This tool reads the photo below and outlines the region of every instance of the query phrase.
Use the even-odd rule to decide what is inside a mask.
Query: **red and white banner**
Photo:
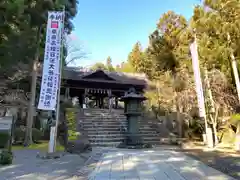
[[[200,72],[198,56],[198,52],[196,38],[193,43],[190,45],[190,49],[192,58],[192,63],[194,74],[196,90],[198,101],[199,112],[199,116],[202,117],[206,118],[205,105],[204,101],[204,97],[203,93],[201,77]]]
[[[62,42],[62,37],[64,26],[63,21],[64,23],[64,12],[59,12],[53,11],[55,12],[48,12],[48,19],[46,36],[45,49],[44,60],[41,85],[40,96],[39,100],[38,109],[45,110],[55,110],[57,101],[58,86],[60,69],[61,48]]]

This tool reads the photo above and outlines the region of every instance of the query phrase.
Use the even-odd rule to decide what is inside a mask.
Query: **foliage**
[[[9,132],[7,131],[0,131],[0,148],[6,148],[8,141],[10,137]]]
[[[112,64],[112,60],[110,56],[107,58],[106,67],[109,72],[115,71],[115,69]]]
[[[78,134],[76,127],[77,123],[76,116],[76,109],[74,108],[67,108],[66,111],[66,115],[68,130],[68,135],[69,135],[68,139],[71,140],[75,140],[77,138]]]
[[[94,64],[90,69],[93,70],[99,70],[99,69],[103,70],[107,70],[107,69],[105,65],[105,64],[99,62],[99,63]]]
[[[14,134],[14,138],[15,142],[19,143],[23,143],[25,136],[26,131],[26,127],[24,126],[19,127],[15,128]],[[41,140],[43,136],[43,132],[35,128],[33,128],[32,131],[32,138],[35,143],[37,143]]]
[[[13,1],[3,0],[0,4],[0,23],[1,25],[0,30],[1,34],[0,39],[0,54],[1,58],[0,65],[0,71],[3,79],[12,81],[21,79],[29,75],[29,71],[31,70],[33,60],[35,60],[35,55],[38,44],[41,46],[39,48],[40,56],[39,60],[41,64],[43,59],[44,45],[46,29],[47,16],[47,12],[51,10],[62,10],[65,5],[66,16],[65,14],[65,32],[70,33],[73,28],[73,24],[71,22],[72,18],[77,14],[77,8],[78,0],[69,0],[65,1],[59,0],[55,1],[51,0],[45,1],[47,0],[41,1],[31,0],[26,2],[25,0]]]
[[[232,114],[238,103],[231,63],[230,54],[232,51],[239,65],[240,53],[240,34],[239,29],[240,25],[239,21],[240,13],[240,2],[236,0],[221,1],[205,0],[202,4],[195,7],[192,16],[188,22],[183,16],[171,11],[164,13],[160,18],[154,31],[150,34],[148,47],[143,49],[140,42],[136,42],[129,54],[127,61],[116,67],[116,71],[125,72],[130,72],[145,73],[150,81],[150,88],[146,90],[145,95],[149,99],[146,103],[148,109],[158,112],[154,114],[165,114],[172,111],[177,111],[189,117],[198,119],[197,106],[197,102],[193,72],[192,68],[191,57],[189,51],[189,46],[195,35],[197,40],[200,65],[200,69],[207,69],[210,87],[212,92],[213,100],[218,109],[218,118],[217,120],[220,126],[223,118]],[[188,126],[195,132],[202,133],[202,124],[199,124],[199,121],[191,121]],[[203,89],[207,86],[203,77]],[[197,111],[193,114],[191,113]]]
[[[237,126],[240,122],[240,114],[234,114],[231,116],[230,123],[230,124],[236,128],[237,128]]]
[[[13,158],[13,153],[5,150],[3,150],[0,154],[0,164],[3,165],[7,165],[12,164]]]

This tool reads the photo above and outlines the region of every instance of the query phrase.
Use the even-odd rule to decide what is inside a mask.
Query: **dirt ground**
[[[235,178],[239,180],[240,180],[240,153],[235,151],[230,148],[226,148],[222,147],[220,148],[216,148],[213,150],[208,149],[201,145],[191,143],[191,145],[184,145],[179,151],[183,152],[187,155],[200,161],[201,161],[207,165],[218,170]]]

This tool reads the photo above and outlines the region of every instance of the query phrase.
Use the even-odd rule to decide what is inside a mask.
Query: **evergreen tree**
[[[107,59],[106,63],[106,67],[109,72],[115,71],[115,70],[112,64],[112,60],[110,56],[108,56]]]

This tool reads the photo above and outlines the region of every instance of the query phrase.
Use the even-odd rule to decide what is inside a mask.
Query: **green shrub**
[[[240,123],[240,114],[235,114],[231,116],[230,120],[230,124],[234,126],[235,127],[237,127],[238,123]]]
[[[8,131],[0,131],[0,148],[4,148],[8,145],[7,144],[10,137],[10,135]]]
[[[15,129],[14,134],[14,138],[16,142],[23,142],[25,138],[26,127],[22,126],[23,127],[19,127]],[[34,142],[39,142],[43,136],[43,135],[42,131],[39,130],[35,128],[33,128],[32,131],[32,138]]]
[[[34,142],[39,142],[43,136],[43,135],[42,131],[39,130],[35,128],[33,128],[32,131],[32,137]]]
[[[14,138],[15,142],[23,142],[25,137],[25,127],[17,127],[16,129],[15,127],[14,134]]]
[[[13,159],[13,155],[12,152],[10,152],[5,150],[1,152],[0,155],[0,164],[3,165],[7,165],[12,164]]]

